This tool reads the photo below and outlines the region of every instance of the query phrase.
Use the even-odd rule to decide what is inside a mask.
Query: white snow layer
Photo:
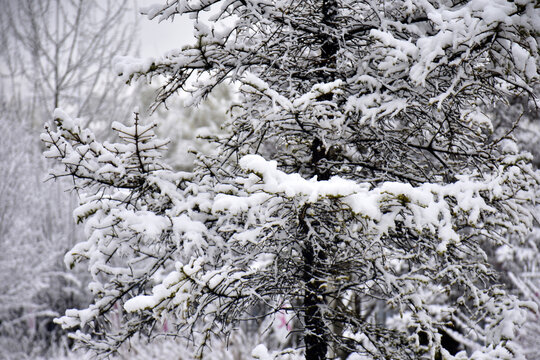
[[[246,172],[256,174],[245,183],[246,190],[252,195],[245,197],[226,195],[218,196],[212,210],[238,212],[263,203],[270,197],[276,195],[291,199],[296,198],[308,203],[313,203],[326,199],[337,199],[354,213],[377,223],[378,232],[382,235],[392,228],[399,214],[408,225],[420,231],[425,229],[437,233],[441,241],[438,250],[444,253],[447,244],[459,242],[459,236],[452,226],[453,212],[460,212],[466,215],[470,224],[477,224],[481,213],[491,213],[496,210],[487,205],[480,193],[488,192],[493,196],[501,196],[500,183],[503,179],[497,178],[487,181],[473,180],[466,176],[462,176],[454,183],[445,185],[428,183],[415,187],[409,184],[394,182],[386,182],[377,188],[371,189],[369,184],[357,182],[335,176],[328,180],[318,181],[315,177],[309,180],[302,178],[300,174],[288,174],[278,170],[276,161],[268,161],[258,155],[246,155],[240,161],[240,165]]]

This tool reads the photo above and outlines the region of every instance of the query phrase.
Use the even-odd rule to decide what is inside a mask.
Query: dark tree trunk
[[[304,246],[303,250],[304,270],[303,278],[305,286],[304,300],[305,316],[305,334],[304,339],[306,350],[305,356],[306,360],[322,360],[326,358],[328,347],[326,336],[327,330],[323,321],[320,306],[324,301],[320,292],[320,288],[321,282],[315,269],[317,266],[317,259],[312,245],[308,240]]]
[[[329,346],[328,334],[329,330],[323,319],[321,307],[327,305],[321,287],[323,283],[324,258],[328,255],[324,253],[324,246],[314,246],[313,240],[308,235],[308,227],[305,219],[307,207],[305,207],[300,217],[301,232],[305,240],[302,252],[304,264],[303,278],[304,286],[304,314],[305,332],[304,339],[306,360],[325,360],[327,355]],[[315,136],[312,141],[311,153],[312,152],[311,166],[313,174],[317,176],[318,180],[328,180],[331,176],[330,171],[326,171],[320,168],[319,161],[327,157],[327,150],[320,139]],[[321,47],[321,63],[328,68],[334,68],[336,61],[335,57],[339,47],[336,38],[331,35],[323,35]],[[336,0],[323,0],[321,9],[322,15],[322,22],[331,27],[333,26],[338,6]],[[322,72],[320,81],[332,81],[326,73]],[[324,98],[318,100],[330,100]]]

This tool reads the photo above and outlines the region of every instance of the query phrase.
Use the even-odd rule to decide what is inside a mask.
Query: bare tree
[[[134,19],[129,18],[134,12],[129,11],[130,0],[115,1],[81,0],[70,0],[66,1],[54,0],[35,1],[29,0],[16,1],[3,0],[0,18],[2,26],[2,44],[6,50],[2,52],[3,69],[1,76],[5,80],[3,86],[10,87],[18,120],[31,119],[34,124],[40,124],[48,118],[53,110],[58,107],[69,108],[85,120],[87,125],[104,115],[117,118],[126,111],[120,104],[125,101],[123,85],[113,74],[111,65],[114,57],[127,54],[132,50],[135,32]]]

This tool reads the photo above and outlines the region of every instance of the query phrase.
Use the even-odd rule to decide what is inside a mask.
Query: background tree
[[[160,75],[169,76],[156,100],[158,105],[176,91],[190,92],[197,103],[217,85],[230,80],[240,83],[240,99],[232,108],[227,134],[214,138],[221,152],[217,156],[201,157],[194,173],[174,173],[158,156],[165,143],[153,137],[153,125],[142,125],[136,114],[134,124],[113,124],[123,143],[101,143],[81,122],[60,111],[55,111],[55,128],[49,127],[43,139],[49,148],[47,156],[62,160],[54,176],[73,176],[76,189],[85,192],[75,217],[84,222],[87,240],[76,245],[67,257],[74,263],[88,259],[95,301],[86,310],[69,310],[60,322],[66,327],[87,329],[74,336],[106,355],[135,334],[157,336],[156,327],[165,318],[172,323],[172,335],[186,336],[201,345],[201,357],[215,332],[227,333],[243,322],[256,322],[284,311],[292,314],[302,341],[270,356],[264,344],[253,349],[258,358],[303,356],[307,359],[348,358],[514,359],[523,357],[515,341],[515,326],[524,322],[528,306],[496,285],[497,275],[489,260],[494,247],[525,236],[532,224],[530,202],[537,199],[538,178],[526,154],[521,154],[506,131],[502,137],[493,136],[493,125],[483,106],[513,94],[535,95],[533,85],[538,79],[539,10],[533,1],[485,3],[477,0],[455,3],[451,1],[207,1],[177,1],[147,9],[151,18],[192,14],[198,43],[150,63],[123,59],[117,67],[127,79]],[[119,303],[126,311],[123,329],[108,329],[106,314]],[[206,10],[216,10],[207,24],[199,14]],[[364,311],[372,303],[383,309],[377,313]],[[458,345],[447,347],[444,337],[450,335]]]
[[[69,109],[79,116],[84,118],[87,125],[98,126],[93,119],[109,116],[113,118],[121,118],[126,116],[126,111],[120,105],[126,92],[122,88],[123,84],[113,76],[111,65],[114,57],[127,54],[133,49],[134,33],[134,12],[129,11],[130,0],[114,1],[86,1],[76,0],[62,1],[52,0],[38,1],[24,0],[15,2],[11,1],[2,1],[2,40],[5,50],[2,54],[4,84],[12,89],[11,98],[19,123],[32,118],[33,126],[40,126],[55,108],[62,107]]]
[[[533,232],[522,243],[518,243],[513,246],[503,245],[496,249],[496,265],[501,271],[505,283],[509,284],[513,291],[528,300],[540,305],[540,275],[539,271],[540,223],[540,209],[537,204],[531,204],[532,210],[535,217]],[[540,149],[537,145],[540,141],[540,107],[536,98],[536,103],[525,96],[516,96],[509,98],[507,103],[500,103],[493,107],[495,129],[499,136],[503,136],[505,131],[509,128],[515,128],[512,136],[521,149],[528,151],[533,155],[533,166],[538,170],[540,163]],[[540,329],[538,325],[539,313],[530,311],[528,315],[529,320],[520,331],[520,343],[524,348],[527,358],[531,360],[539,359],[539,346],[536,340],[540,335]],[[538,84],[534,90],[537,95],[540,90]]]
[[[88,276],[83,272],[67,273],[63,261],[63,254],[77,242],[80,233],[72,219],[71,210],[76,204],[76,198],[65,193],[63,184],[43,183],[49,165],[39,157],[42,150],[37,134],[42,130],[42,125],[56,106],[62,106],[84,118],[86,123],[96,129],[104,128],[93,119],[106,115],[121,118],[127,113],[119,104],[125,104],[127,94],[110,67],[113,56],[130,52],[134,34],[133,20],[128,1],[0,1],[0,41],[2,48],[0,55],[0,140],[2,184],[0,188],[0,277],[0,358],[34,358],[41,355],[58,356],[69,345],[65,333],[51,321],[69,308],[88,305],[89,297],[86,287]]]

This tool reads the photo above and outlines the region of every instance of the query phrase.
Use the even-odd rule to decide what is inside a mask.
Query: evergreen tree
[[[252,353],[257,358],[360,359],[522,359],[520,347],[512,341],[531,304],[520,301],[497,285],[497,273],[491,265],[492,248],[526,235],[533,224],[530,203],[538,199],[539,174],[532,169],[530,156],[520,152],[507,131],[496,137],[486,105],[513,94],[534,96],[533,85],[538,81],[540,12],[534,1],[471,1],[235,0],[174,1],[147,9],[149,17],[164,20],[184,13],[194,16],[197,43],[152,62],[122,58],[116,66],[126,80],[162,75],[168,78],[156,100],[156,107],[177,91],[191,92],[195,105],[219,84],[230,80],[240,84],[238,102],[232,107],[226,135],[215,136],[220,152],[214,156],[200,155],[193,173],[177,173],[159,160],[159,151],[166,145],[153,137],[152,125],[141,125],[136,115],[133,126],[113,125],[125,142],[117,144],[99,143],[93,134],[60,110],[55,112],[56,129],[50,126],[43,138],[49,147],[47,155],[62,160],[55,176],[73,176],[83,197],[75,216],[84,223],[88,240],[75,246],[65,259],[69,262],[88,261],[95,301],[88,309],[68,311],[59,321],[66,327],[83,329],[75,335],[103,355],[114,351],[135,333],[156,336],[164,332],[187,337],[198,344],[201,358],[215,333],[228,333],[238,326],[288,313],[300,340],[287,350],[260,344]],[[107,326],[107,314],[118,303],[124,307],[123,326],[115,330]],[[171,325],[166,331],[155,326],[166,319]],[[201,13],[211,10],[207,22]]]

